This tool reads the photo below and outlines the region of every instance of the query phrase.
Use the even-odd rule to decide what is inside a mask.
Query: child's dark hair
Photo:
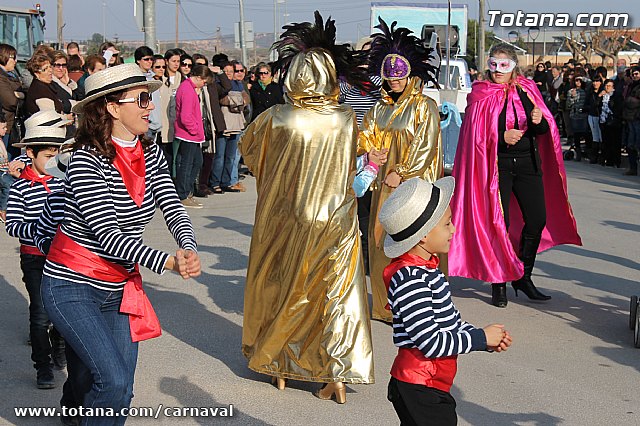
[[[39,152],[53,149],[58,150],[59,150],[59,145],[33,145],[31,146],[27,146],[26,148],[32,150],[34,157],[38,156]]]
[[[0,123],[7,123],[7,121],[5,115],[1,110],[0,112]]]

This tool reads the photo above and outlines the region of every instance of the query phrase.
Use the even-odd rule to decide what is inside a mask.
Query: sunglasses
[[[151,61],[155,58],[151,57],[144,57],[139,60],[143,61]]]
[[[183,67],[192,67],[192,63],[190,63],[182,62],[181,65]]]
[[[268,75],[271,73],[268,71],[265,71],[261,72],[257,72],[258,75]]]
[[[141,109],[147,109],[150,103],[150,101],[151,97],[149,92],[142,92],[137,96],[139,97],[131,98],[127,98],[119,100],[118,99],[118,103],[133,103],[137,101],[138,107]]]
[[[240,70],[237,69],[233,71],[236,73],[241,73],[246,71],[244,69],[240,69]]]
[[[65,68],[67,67],[67,63],[55,63],[52,65],[56,68]]]

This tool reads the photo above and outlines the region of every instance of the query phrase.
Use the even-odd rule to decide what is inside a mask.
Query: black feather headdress
[[[402,57],[409,65],[409,75],[421,78],[425,83],[432,82],[437,86],[437,82],[440,69],[440,60],[439,56],[435,50],[430,48],[425,47],[423,41],[414,35],[411,30],[403,27],[396,28],[397,21],[393,22],[390,29],[385,21],[379,17],[379,24],[375,27],[381,31],[371,35],[372,39],[373,38],[369,52],[369,67],[372,72],[380,72],[382,75],[382,68],[385,61],[389,55],[398,56]]]
[[[335,21],[329,17],[325,23],[319,12],[314,11],[315,23],[306,22],[289,24],[283,27],[284,31],[279,40],[273,44],[272,48],[278,52],[278,57],[273,67],[274,73],[278,71],[284,77],[293,59],[297,54],[305,52],[315,48],[320,48],[329,52],[333,59],[338,77],[345,79],[348,83],[363,90],[367,90],[365,83],[369,81],[368,72],[362,65],[366,64],[366,54],[352,49],[349,44],[336,45],[336,32]]]

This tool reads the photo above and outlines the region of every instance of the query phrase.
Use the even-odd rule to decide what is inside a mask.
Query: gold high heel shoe
[[[317,390],[314,394],[317,398],[324,400],[331,400],[335,398],[336,402],[340,404],[346,403],[346,385],[342,382],[334,382],[325,384],[321,389]]]
[[[278,390],[284,390],[286,386],[286,379],[274,376],[272,376],[271,379],[271,383],[275,385],[276,386]]]

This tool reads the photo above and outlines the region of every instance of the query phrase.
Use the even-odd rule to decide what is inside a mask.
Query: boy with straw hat
[[[511,346],[511,337],[502,324],[495,324],[479,329],[462,320],[459,312],[453,304],[445,275],[438,269],[439,255],[448,252],[455,229],[451,222],[449,203],[455,187],[454,179],[446,176],[432,184],[418,178],[412,178],[401,184],[385,202],[380,210],[379,219],[387,234],[384,243],[384,252],[393,261],[384,270],[383,277],[388,290],[388,299],[393,315],[393,340],[399,350],[391,370],[388,396],[403,425],[456,425],[455,399],[449,393],[457,368],[457,355],[482,350],[501,352]]]
[[[25,138],[13,146],[26,148],[26,153],[31,162],[25,166],[19,178],[10,188],[7,210],[6,230],[10,236],[20,238],[20,263],[30,302],[29,308],[30,334],[32,353],[31,357],[37,371],[36,384],[39,389],[51,389],[55,387],[53,372],[53,363],[59,370],[67,366],[64,351],[64,341],[55,329],[49,332],[50,321],[44,307],[40,293],[41,282],[45,260],[45,256],[36,246],[33,239],[37,222],[47,197],[50,193],[62,190],[62,181],[47,174],[45,168],[47,161],[58,153],[59,146],[64,142],[66,132],[64,128],[51,126],[39,126],[30,124],[27,128]]]

